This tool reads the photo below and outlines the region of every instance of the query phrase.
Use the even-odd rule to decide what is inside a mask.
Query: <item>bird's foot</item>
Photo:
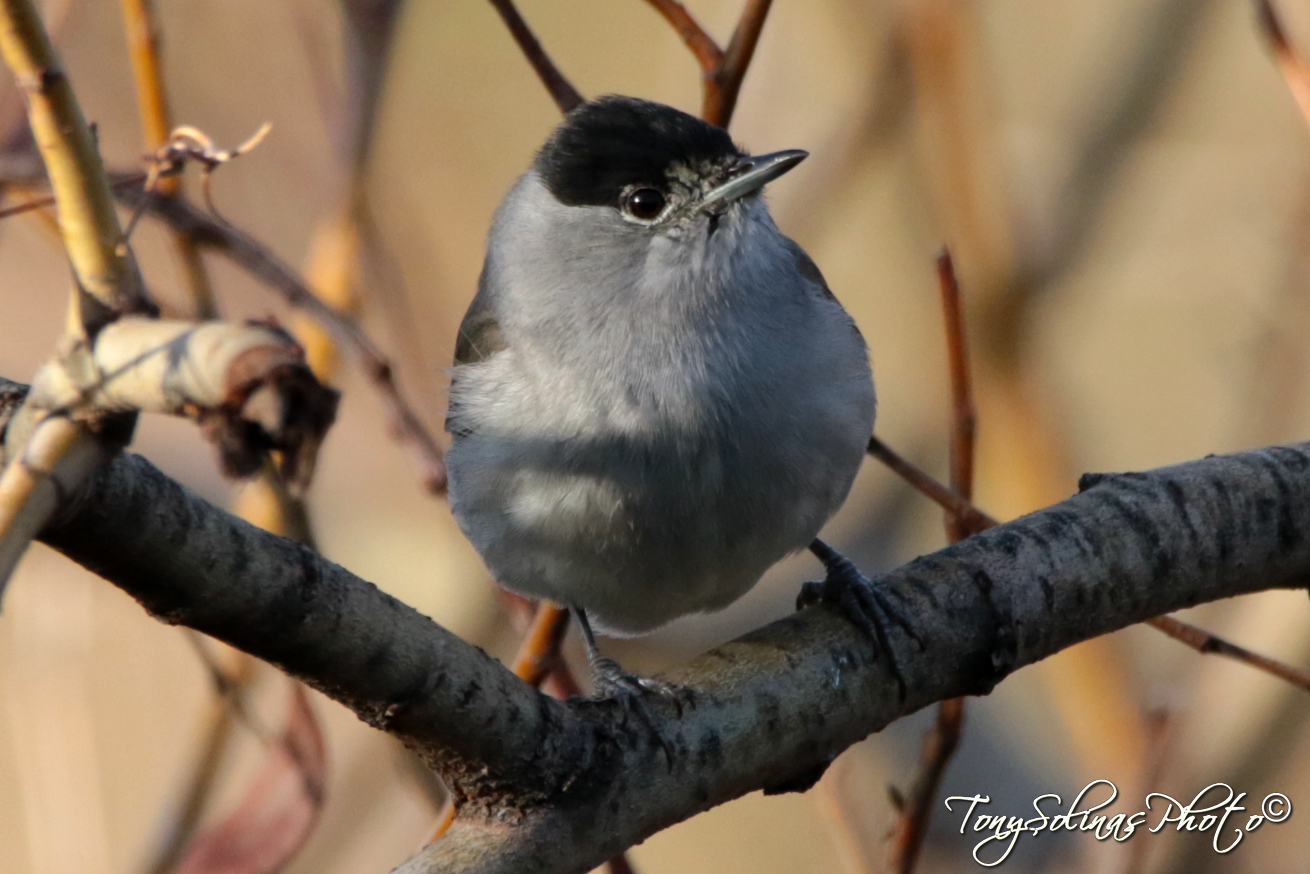
[[[597,655],[591,662],[593,684],[598,697],[615,698],[635,697],[639,698],[650,695],[656,695],[673,703],[680,718],[683,711],[682,699],[688,690],[664,682],[635,675],[625,671],[615,660]]]
[[[833,605],[873,641],[877,651],[886,654],[902,700],[906,697],[906,684],[887,634],[891,624],[897,625],[924,650],[924,642],[904,615],[879,589],[877,585],[862,574],[853,563],[818,539],[809,548],[824,564],[827,572],[824,581],[804,583],[797,599],[797,608],[801,609],[820,602]]]
[[[626,672],[612,659],[597,656],[591,660],[593,682],[597,697],[618,701],[622,708],[624,725],[633,715],[644,726],[664,754],[670,769],[673,765],[673,749],[660,728],[648,704],[651,699],[663,700],[672,704],[679,719],[684,713],[684,702],[690,703],[692,690]]]
[[[632,674],[626,671],[615,661],[599,654],[588,622],[583,611],[575,610],[585,637],[595,693],[598,698],[615,700],[621,705],[624,716],[624,725],[634,715],[646,728],[664,754],[671,770],[673,765],[673,750],[664,736],[647,703],[650,699],[663,700],[673,704],[678,719],[682,717],[685,705],[693,704],[692,691],[687,688]]]

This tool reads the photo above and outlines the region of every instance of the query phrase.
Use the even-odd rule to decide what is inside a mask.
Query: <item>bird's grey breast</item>
[[[736,598],[781,556],[806,544],[846,496],[872,426],[873,392],[863,342],[804,254],[774,227],[762,203],[706,241],[653,238],[613,221],[604,209],[561,211],[528,173],[496,216],[480,290],[460,338],[468,356],[455,367],[449,428],[456,437],[449,461],[452,505],[464,528],[503,585],[585,607],[612,630],[644,631],[685,613],[722,607]]]

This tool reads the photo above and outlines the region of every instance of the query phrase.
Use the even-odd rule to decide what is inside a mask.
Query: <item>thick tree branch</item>
[[[664,678],[694,690],[694,702],[680,718],[663,700],[649,705],[672,760],[638,720],[625,721],[613,702],[554,700],[533,690],[481,652],[360,579],[291,542],[255,529],[190,494],[136,456],[123,456],[99,471],[41,539],[125,589],[164,621],[195,627],[277,664],[418,749],[450,784],[461,805],[453,830],[405,867],[406,871],[584,871],[656,831],[748,791],[802,789],[844,748],[901,716],[942,698],[985,693],[1011,672],[1082,640],[1182,607],[1251,591],[1310,586],[1310,443],[1196,461],[1148,473],[1085,477],[1082,494],[914,561],[878,582],[910,618],[925,647],[921,653],[900,633],[893,638],[909,693],[900,701],[886,662],[845,620],[821,607],[788,617],[669,672]]]
[[[267,533],[194,496],[139,457],[127,453],[106,466],[88,484],[83,496],[43,534],[42,539],[128,591],[161,621],[189,626],[266,659],[347,705],[369,724],[384,728],[424,752],[432,764],[471,794],[512,775],[516,788],[547,793],[559,789],[562,759],[572,764],[586,758],[585,750],[553,748],[548,739],[584,742],[577,721],[562,704],[538,694],[486,655],[391,597],[293,541]],[[475,774],[485,764],[492,766],[486,775]]]

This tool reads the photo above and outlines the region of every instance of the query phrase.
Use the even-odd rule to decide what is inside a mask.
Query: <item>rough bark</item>
[[[41,538],[128,592],[162,620],[194,627],[277,664],[418,749],[450,784],[462,806],[453,830],[399,870],[406,872],[583,872],[662,828],[752,790],[785,791],[807,787],[839,751],[901,716],[944,698],[989,692],[1007,674],[1080,641],[1176,609],[1249,591],[1310,586],[1310,443],[1211,458],[1145,473],[1085,477],[1078,496],[923,557],[878,579],[884,593],[908,618],[924,647],[894,628],[891,639],[909,692],[901,701],[886,660],[842,616],[823,606],[792,615],[694,659],[662,677],[689,690],[690,704],[681,715],[661,698],[648,702],[662,745],[644,724],[611,702],[554,700],[535,692],[482,652],[352,574],[287,541],[256,529],[188,493],[140,458],[126,454],[101,470]]]

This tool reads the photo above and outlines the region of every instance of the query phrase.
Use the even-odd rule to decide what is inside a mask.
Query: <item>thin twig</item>
[[[707,80],[717,73],[723,64],[724,54],[722,50],[717,44],[678,0],[647,0],[669,23],[678,33],[698,61]]]
[[[876,436],[871,436],[867,451],[908,482],[911,486],[950,513],[954,514],[973,532],[981,531],[999,524],[995,519],[958,495],[897,453]]]
[[[351,349],[361,361],[365,373],[388,408],[398,432],[414,444],[419,452],[425,488],[432,493],[443,493],[446,480],[443,453],[438,443],[400,391],[390,361],[356,323],[321,301],[298,274],[261,243],[238,228],[197,208],[181,197],[169,198],[151,197],[148,209],[152,215],[194,237],[201,246],[214,249],[280,294],[288,304],[306,312],[326,327],[342,345]],[[140,190],[118,189],[119,197],[132,206],[144,195]]]
[[[607,863],[609,874],[636,874],[626,854],[621,854],[612,859]]]
[[[168,142],[173,127],[167,93],[164,85],[160,55],[160,28],[155,0],[122,0],[122,9],[132,65],[144,141],[147,151],[154,153]],[[188,237],[173,231],[171,241],[185,272],[191,312],[197,320],[217,319],[217,308],[211,283],[199,250]],[[166,195],[178,194],[182,188],[180,175],[159,179],[157,190]]]
[[[999,522],[969,502],[965,501],[931,476],[906,460],[876,437],[870,437],[868,452],[905,479],[911,486],[949,512],[962,513],[968,525],[980,531],[996,526]],[[1187,639],[1168,631],[1161,625],[1178,621],[1163,617],[1158,617],[1146,623],[1187,643],[1199,652],[1227,657],[1299,686],[1310,689],[1310,676],[1301,670],[1250,652],[1201,629],[1192,629],[1197,634],[1202,635],[1204,639],[1193,636]]]
[[[567,113],[586,101],[582,96],[563,75],[554,64],[515,7],[512,0],[490,0],[510,31],[512,36],[563,114]]]
[[[1310,65],[1291,42],[1277,15],[1270,0],[1257,0],[1257,17],[1279,70],[1306,121],[1310,124]]]
[[[959,742],[964,720],[964,702],[962,698],[953,698],[939,703],[937,719],[923,738],[917,775],[911,782],[891,837],[889,870],[902,874],[911,874],[917,863],[927,832],[940,782]],[[951,491],[965,501],[971,501],[973,488],[976,424],[976,410],[972,393],[959,286],[950,252],[944,248],[937,258],[936,268],[943,311],[952,400],[952,428],[950,446],[950,473]],[[962,514],[947,511],[945,521],[949,541],[958,542],[974,532]]]
[[[1205,630],[1168,616],[1159,616],[1145,622],[1200,653],[1222,655],[1263,671],[1310,692],[1310,671],[1288,665],[1226,641]]]
[[[34,198],[0,209],[0,219],[6,218],[33,210],[52,206],[56,203],[54,195],[47,195]],[[147,173],[138,173],[119,178],[111,182],[111,190],[129,189],[142,185],[147,179]]]
[[[528,633],[524,638],[512,666],[513,673],[533,686],[540,686],[559,662],[559,648],[569,625],[569,610],[543,601],[538,608]]]
[[[950,449],[950,476],[952,491],[967,501],[972,501],[977,414],[972,392],[970,369],[967,356],[960,291],[950,252],[944,248],[937,258],[936,266],[943,309],[952,400],[952,431]],[[948,536],[953,543],[973,533],[957,514],[949,513],[947,519]]]
[[[236,650],[235,663],[231,668],[223,669],[223,681],[213,683],[215,696],[210,703],[198,752],[185,783],[187,788],[170,825],[163,845],[148,869],[149,874],[167,874],[175,868],[198,825],[212,795],[220,765],[229,746],[235,724],[233,707],[228,697],[242,698],[253,678],[257,660]],[[187,638],[199,651],[203,644],[198,633],[187,630]],[[214,670],[208,658],[201,655],[208,670]]]
[[[753,56],[763,27],[773,0],[747,0],[745,6],[720,64],[711,79],[707,79],[702,108],[702,116],[706,121],[724,128],[728,127],[735,109],[740,90]]]
[[[962,697],[941,701],[934,724],[924,735],[921,748],[917,775],[904,795],[899,815],[891,837],[889,871],[905,874],[914,871],[934,806],[934,797],[947,766],[957,747],[962,730],[964,710]]]

